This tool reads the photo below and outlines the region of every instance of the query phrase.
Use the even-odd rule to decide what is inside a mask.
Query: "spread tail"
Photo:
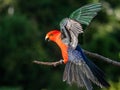
[[[79,51],[82,57],[82,59],[81,60],[71,61],[69,60],[65,67],[63,78],[63,81],[65,81],[69,84],[72,85],[70,84],[76,83],[78,87],[83,87],[84,85],[87,89],[88,90],[92,90],[92,86],[91,81],[102,88],[103,87],[108,87],[110,86],[108,82],[105,80],[105,76],[102,70],[97,67],[93,62],[88,59],[87,58],[83,53],[80,47],[77,47],[76,50]]]

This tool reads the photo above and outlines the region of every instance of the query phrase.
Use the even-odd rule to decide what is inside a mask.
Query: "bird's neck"
[[[58,46],[60,47],[64,61],[65,65],[67,63],[68,59],[68,51],[67,53],[68,49],[68,46],[62,42],[61,38],[57,38],[55,41]]]

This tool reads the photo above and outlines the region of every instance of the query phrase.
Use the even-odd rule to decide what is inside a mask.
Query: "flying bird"
[[[97,14],[101,9],[101,3],[92,3],[94,4],[90,4],[83,6],[80,8],[76,10],[68,17],[63,19],[60,23],[60,30],[53,30],[47,33],[45,39],[49,39],[49,40],[54,42],[60,47],[62,55],[62,61],[65,65],[65,68],[63,76],[63,81],[65,81],[70,85],[74,84],[73,83],[77,84],[78,87],[83,87],[85,86],[87,90],[91,90],[93,89],[92,84],[92,82],[97,85],[101,87],[101,88],[105,87],[109,87],[110,86],[108,82],[105,80],[105,76],[102,70],[96,66],[93,62],[88,59],[83,52],[82,49],[78,43],[78,38],[79,34],[84,33],[83,26],[84,24],[85,28],[89,25],[91,21]]]

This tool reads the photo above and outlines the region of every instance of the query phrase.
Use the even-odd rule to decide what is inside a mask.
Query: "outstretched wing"
[[[67,18],[63,19],[60,23],[60,27],[62,34],[62,38],[63,42],[67,44],[68,45],[69,45],[75,49],[78,43],[78,35],[81,33],[83,33],[82,25],[81,24],[89,25],[89,24],[93,18],[94,18],[97,13],[101,8],[101,4],[99,3],[95,4],[92,4],[86,5],[78,9],[71,14],[69,18]]]
[[[89,25],[92,19],[97,15],[98,11],[102,10],[101,9],[101,3],[96,3],[92,4],[86,5],[74,11],[70,16],[70,18],[78,21],[82,24]]]

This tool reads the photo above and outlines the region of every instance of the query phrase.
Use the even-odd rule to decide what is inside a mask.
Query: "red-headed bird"
[[[101,4],[99,3],[95,3],[97,4],[92,4],[86,5],[78,9],[71,14],[69,18],[64,18],[60,23],[60,30],[53,30],[47,33],[45,38],[50,40],[54,42],[60,47],[63,59],[62,59],[64,64],[66,64],[63,77],[63,81],[65,81],[69,84],[72,85],[70,84],[76,83],[78,87],[83,87],[84,85],[87,89],[88,90],[92,90],[92,86],[91,82],[92,82],[101,87],[108,87],[110,86],[104,78],[105,78],[105,76],[102,70],[97,67],[94,63],[87,58],[78,44],[78,35],[84,32],[83,31],[82,25],[84,25],[88,26],[92,19],[96,16],[97,12],[101,10]]]

